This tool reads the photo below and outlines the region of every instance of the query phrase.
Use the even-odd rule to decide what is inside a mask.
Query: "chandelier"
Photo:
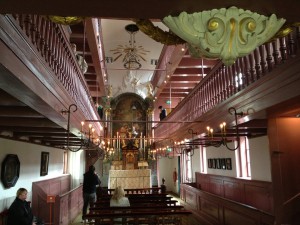
[[[235,132],[232,134],[227,134],[226,129],[226,123],[224,122],[220,124],[220,135],[215,135],[214,137],[214,131],[211,127],[207,127],[207,132],[206,136],[202,137],[198,137],[194,138],[195,135],[198,136],[198,133],[193,131],[192,129],[187,130],[191,135],[192,133],[192,138],[189,140],[187,140],[175,143],[175,148],[174,146],[175,151],[177,148],[177,152],[178,154],[178,149],[180,149],[179,153],[182,153],[182,149],[189,149],[193,151],[195,146],[214,147],[218,147],[216,148],[223,146],[227,149],[231,151],[234,151],[240,148],[240,134],[238,126],[238,117],[240,117],[244,116],[244,112],[237,112],[235,108],[231,107],[227,111],[232,115],[234,115],[235,123]]]
[[[191,134],[191,138],[180,141],[176,141],[167,138],[160,142],[154,143],[156,144],[156,148],[154,152],[157,158],[165,157],[172,158],[176,155],[186,155],[192,157],[196,148],[200,146],[209,147],[214,147],[218,148],[222,146],[231,151],[239,150],[240,146],[240,137],[241,135],[238,126],[238,117],[241,117],[245,115],[243,112],[237,112],[235,108],[231,107],[228,110],[229,113],[234,116],[235,122],[235,132],[228,134],[226,128],[226,123],[224,122],[220,124],[220,134],[214,134],[214,130],[207,126],[207,132],[204,136],[200,136],[198,133],[193,131],[193,129],[189,129],[187,133]]]
[[[145,50],[142,46],[136,46],[135,35],[139,30],[139,28],[134,24],[130,24],[125,26],[125,30],[130,34],[129,45],[119,45],[116,49],[110,50],[115,56],[114,61],[118,60],[120,57],[124,55],[123,60],[123,67],[129,70],[136,70],[141,68],[142,66],[140,62],[141,60],[146,61],[145,56],[149,51]]]

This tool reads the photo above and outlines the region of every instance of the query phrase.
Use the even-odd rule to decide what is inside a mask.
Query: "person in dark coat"
[[[160,121],[162,121],[166,116],[166,109],[161,106],[159,106],[160,114],[159,113]]]
[[[37,224],[33,221],[34,219],[30,205],[30,203],[26,201],[28,191],[24,188],[21,188],[17,190],[16,198],[9,208],[8,212],[7,225],[35,225]]]
[[[83,185],[83,201],[84,201],[82,213],[82,219],[84,222],[85,218],[86,213],[87,215],[87,211],[88,205],[89,205],[93,204],[96,200],[96,187],[101,183],[99,178],[95,172],[95,168],[92,164],[90,167],[89,165],[89,171],[84,174]]]

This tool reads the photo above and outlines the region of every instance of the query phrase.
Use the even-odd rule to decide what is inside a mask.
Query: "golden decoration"
[[[154,40],[163,44],[168,45],[174,45],[183,44],[187,42],[185,41],[176,35],[170,32],[166,32],[162,30],[158,27],[153,25],[153,24],[150,20],[142,19],[134,19],[134,22],[136,22],[136,24],[141,31],[150,37]]]
[[[84,17],[70,17],[54,16],[47,16],[48,19],[55,23],[65,25],[74,25],[79,23],[83,21],[84,19]]]

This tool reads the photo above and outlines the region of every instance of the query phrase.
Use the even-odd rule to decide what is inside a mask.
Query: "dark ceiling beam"
[[[154,0],[150,1],[129,0],[125,1],[119,1],[115,0],[105,1],[90,0],[88,4],[78,0],[67,0],[63,1],[59,0],[54,0],[48,3],[46,8],[44,1],[36,0],[29,0],[24,4],[23,0],[2,0],[0,3],[0,13],[17,13],[47,15],[76,16],[111,18],[134,18],[157,19],[161,19],[169,15],[177,15],[181,12],[185,11],[189,13],[199,12],[212,9],[227,8],[233,6],[240,8],[249,10],[264,15],[269,16],[274,13],[279,17],[286,18],[290,23],[299,21],[299,14],[300,2],[293,0],[285,0],[245,1],[236,0],[226,1],[207,1],[203,4],[199,4],[199,1],[195,0],[181,1],[183,0],[173,0],[171,5],[169,1]],[[134,10],[132,10],[134,5]]]
[[[96,33],[97,25],[97,19],[96,19],[89,18],[85,20],[86,27],[85,27],[88,44],[91,50],[91,55],[94,66],[95,73],[97,78],[96,77],[96,81],[100,87],[100,91],[99,95],[101,96],[105,95],[104,87],[105,85],[104,79],[104,75],[101,67],[106,65],[103,65],[104,62],[99,62],[102,57],[101,52],[99,46],[97,32]],[[98,35],[102,36],[102,33]]]
[[[38,133],[34,132],[28,132],[16,131],[15,133],[14,131],[14,136],[25,136],[34,138],[43,137],[66,137],[66,133],[52,133],[42,132]],[[74,136],[76,135],[70,134],[70,136]]]
[[[163,89],[162,93],[171,93],[169,92],[174,93],[178,93],[183,92],[181,93],[188,92],[188,93],[193,89],[189,89],[177,88],[172,88],[170,92],[170,89],[164,88],[166,89]]]
[[[181,67],[195,67],[197,66],[202,68],[202,60],[199,58],[193,58],[189,56],[189,57],[184,56],[181,60],[178,66]],[[216,63],[216,60],[210,60],[204,59],[203,62],[204,67],[208,67],[212,68]]]
[[[177,98],[183,98],[187,96],[187,94],[181,94],[175,93],[174,95],[173,93],[171,97],[174,98],[172,97]],[[170,94],[168,93],[161,93],[160,96],[160,98],[170,98]]]
[[[171,85],[171,88],[193,88],[195,87],[195,84],[194,83],[190,83],[174,82],[170,81],[166,84],[165,89],[166,89],[170,88]]]
[[[39,132],[56,133],[67,133],[65,129],[63,128],[44,127],[31,127],[13,126],[0,126],[0,131],[10,131],[15,132],[13,131],[18,131],[22,130],[22,132]]]
[[[177,68],[174,72],[173,74],[202,74],[204,71],[204,74],[208,74],[211,70],[210,68],[204,68],[202,71],[202,68]]]
[[[0,117],[26,117],[31,118],[29,117],[38,118],[44,118],[44,116],[28,107],[29,106],[0,106]]]
[[[4,105],[5,107],[5,105],[16,106],[26,106],[26,105],[15,98],[11,95],[10,95],[6,92],[1,89],[0,90],[0,105]]]
[[[12,126],[37,127],[48,127],[59,128],[59,126],[53,122],[47,119],[41,118],[6,118],[0,117],[0,127],[3,126]]]
[[[198,82],[203,78],[200,76],[195,76],[191,75],[185,76],[173,76],[175,75],[171,76],[170,81],[173,81],[171,82],[175,81],[190,82]]]
[[[84,74],[85,79],[88,81],[89,80],[94,80],[92,81],[96,80],[96,75],[94,74],[89,74],[88,72]]]

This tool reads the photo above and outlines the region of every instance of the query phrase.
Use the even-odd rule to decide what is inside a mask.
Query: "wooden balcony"
[[[264,123],[264,126],[254,126],[253,129],[262,128],[266,128],[267,123],[262,121],[266,119],[273,112],[275,107],[280,105],[281,113],[294,111],[299,108],[296,103],[299,99],[300,95],[299,87],[300,83],[299,44],[299,27],[287,36],[274,40],[259,47],[249,55],[238,59],[234,65],[226,67],[221,63],[216,66],[164,120],[163,123],[156,124],[155,131],[156,138],[171,138],[175,140],[181,140],[184,138],[191,138],[188,133],[188,129],[191,128],[199,134],[205,133],[207,126],[218,128],[220,123],[224,121],[229,125],[228,128],[234,126],[234,117],[228,113],[228,108],[233,107],[239,112],[243,112],[248,114],[247,121],[248,133],[251,133],[251,123]],[[240,118],[239,124],[246,122],[245,118]],[[265,129],[261,134],[267,134]]]
[[[68,114],[63,115],[61,110],[67,110],[71,104],[77,105],[77,111],[72,107],[70,114],[70,144],[76,146],[81,144],[78,138],[81,125],[80,122],[86,120],[98,120],[99,117],[91,100],[89,91],[83,75],[70,46],[68,34],[66,27],[53,23],[42,16],[32,15],[19,15],[0,15],[0,47],[1,51],[0,62],[0,79],[1,105],[0,130],[1,136],[61,148],[65,147],[67,140],[67,134]],[[100,123],[95,123],[96,133],[101,134]]]

